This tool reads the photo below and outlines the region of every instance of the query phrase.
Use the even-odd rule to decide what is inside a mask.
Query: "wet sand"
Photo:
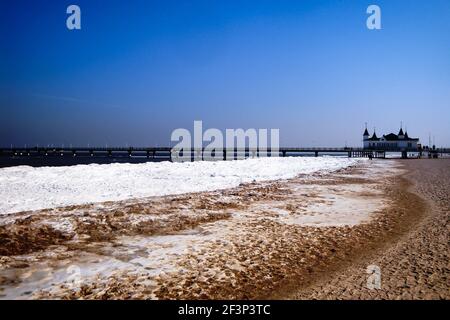
[[[370,250],[357,257],[354,262],[335,271],[318,277],[310,286],[302,286],[284,298],[295,299],[450,299],[450,163],[450,159],[425,159],[421,160],[405,160],[400,162],[408,172],[404,176],[403,187],[424,200],[424,205],[417,206],[412,203],[405,203],[405,207],[409,209],[408,218],[403,228],[396,230],[388,241],[375,250]],[[381,288],[369,290],[367,286],[367,276],[366,269],[369,264],[379,266],[381,273]]]
[[[435,184],[430,176],[423,177],[423,170],[448,181],[449,160],[412,160],[407,162],[393,161],[374,161],[326,175],[301,176],[290,180],[262,183],[250,183],[228,190],[72,207],[0,216],[0,298],[29,299],[49,298],[64,299],[216,299],[299,298],[409,298],[404,293],[412,293],[425,282],[428,289],[417,298],[448,298],[448,187],[441,190],[442,184]],[[365,287],[367,264],[379,264],[382,272],[382,290],[370,290]],[[424,227],[422,246],[401,248],[401,243],[412,245],[413,233],[431,218],[434,232]],[[406,278],[401,273],[409,269],[387,256],[403,261],[412,271],[420,274],[415,283],[406,282],[410,289],[404,289]],[[421,183],[417,186],[410,183],[419,176]],[[431,205],[427,196],[440,200]],[[447,207],[445,222],[441,206]],[[395,277],[389,278],[391,270]],[[420,176],[415,171],[422,170]],[[420,190],[420,195],[412,190]]]

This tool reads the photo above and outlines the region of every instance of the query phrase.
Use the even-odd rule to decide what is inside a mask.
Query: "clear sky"
[[[1,0],[0,8],[0,145],[110,145],[131,145],[140,146],[169,145],[171,130],[180,127],[192,129],[194,120],[203,120],[205,128],[279,128],[282,146],[360,146],[365,122],[379,133],[398,132],[400,121],[406,125],[410,136],[418,137],[427,145],[429,133],[436,138],[436,144],[450,146],[450,0],[327,1],[323,0],[270,1],[264,0],[217,1],[145,0],[111,1],[95,0],[47,1]],[[82,30],[70,31],[66,28],[66,7],[71,4],[80,5]],[[382,30],[368,30],[366,8],[371,4],[380,5],[382,12]]]

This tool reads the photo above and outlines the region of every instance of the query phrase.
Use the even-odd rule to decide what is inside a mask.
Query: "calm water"
[[[139,163],[154,162],[169,161],[168,155],[160,155],[155,158],[148,158],[144,156],[135,156],[131,157],[125,156],[112,157],[112,158],[103,156],[99,157],[82,156],[74,157],[68,155],[63,156],[29,157],[26,156],[10,157],[0,157],[0,167],[6,167],[26,165],[35,167],[52,166],[67,166],[83,164],[99,164],[122,163]],[[321,153],[320,156],[347,157],[347,153]],[[288,156],[303,156],[314,157],[314,153],[289,153]],[[386,156],[390,158],[400,158],[400,153],[396,153],[387,153]],[[409,153],[408,157],[417,157],[417,153]]]
[[[169,161],[168,157],[147,158],[145,157],[114,157],[110,158],[106,157],[75,157],[65,156],[61,157],[53,156],[48,156],[46,157],[16,157],[12,158],[6,157],[0,157],[0,167],[6,167],[26,165],[35,167],[52,166],[67,166],[85,164],[99,164],[122,163],[139,163],[152,162]]]

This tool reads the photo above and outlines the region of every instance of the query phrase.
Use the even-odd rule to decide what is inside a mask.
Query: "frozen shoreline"
[[[374,222],[393,203],[384,189],[402,170],[392,162],[368,161],[344,170],[297,177],[293,179],[244,184],[230,189],[116,202],[51,210],[25,217],[20,214],[2,217],[5,224],[0,227],[0,235],[5,239],[3,251],[4,258],[0,262],[0,299],[84,298],[93,299],[100,298],[113,299],[127,296],[138,299],[197,298],[201,296],[215,298],[241,298],[243,293],[254,297],[271,292],[286,276],[294,273],[305,274],[305,268],[325,259],[331,250],[339,250],[337,243],[357,241],[363,233],[356,233],[349,238],[350,230],[362,228]],[[255,283],[255,287],[247,288],[245,283]],[[378,228],[367,227],[372,231]]]
[[[75,205],[158,196],[181,194],[185,193],[217,190],[236,187],[240,184],[255,181],[266,181],[292,178],[300,174],[310,174],[318,172],[329,172],[354,165],[365,160],[331,157],[312,158],[302,157],[289,157],[287,158],[264,158],[233,161],[203,162],[175,163],[168,162],[135,164],[78,165],[67,167],[46,167],[36,168],[23,166],[0,169],[0,193],[2,200],[0,204],[0,214],[5,214]]]

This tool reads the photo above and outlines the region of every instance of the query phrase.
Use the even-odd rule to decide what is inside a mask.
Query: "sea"
[[[87,164],[100,164],[123,163],[140,163],[153,162],[170,161],[168,154],[156,155],[155,158],[148,158],[145,156],[128,156],[128,155],[108,157],[104,156],[80,156],[74,157],[68,154],[61,156],[54,155],[44,156],[28,156],[0,157],[0,168],[16,166],[48,167],[69,166]],[[288,153],[287,156],[292,157],[314,157],[314,153]],[[322,153],[318,156],[341,157],[347,157],[347,153]],[[388,152],[385,158],[400,158],[401,154],[397,152]],[[418,153],[410,152],[412,153],[408,153],[408,157],[414,158],[418,157]]]

